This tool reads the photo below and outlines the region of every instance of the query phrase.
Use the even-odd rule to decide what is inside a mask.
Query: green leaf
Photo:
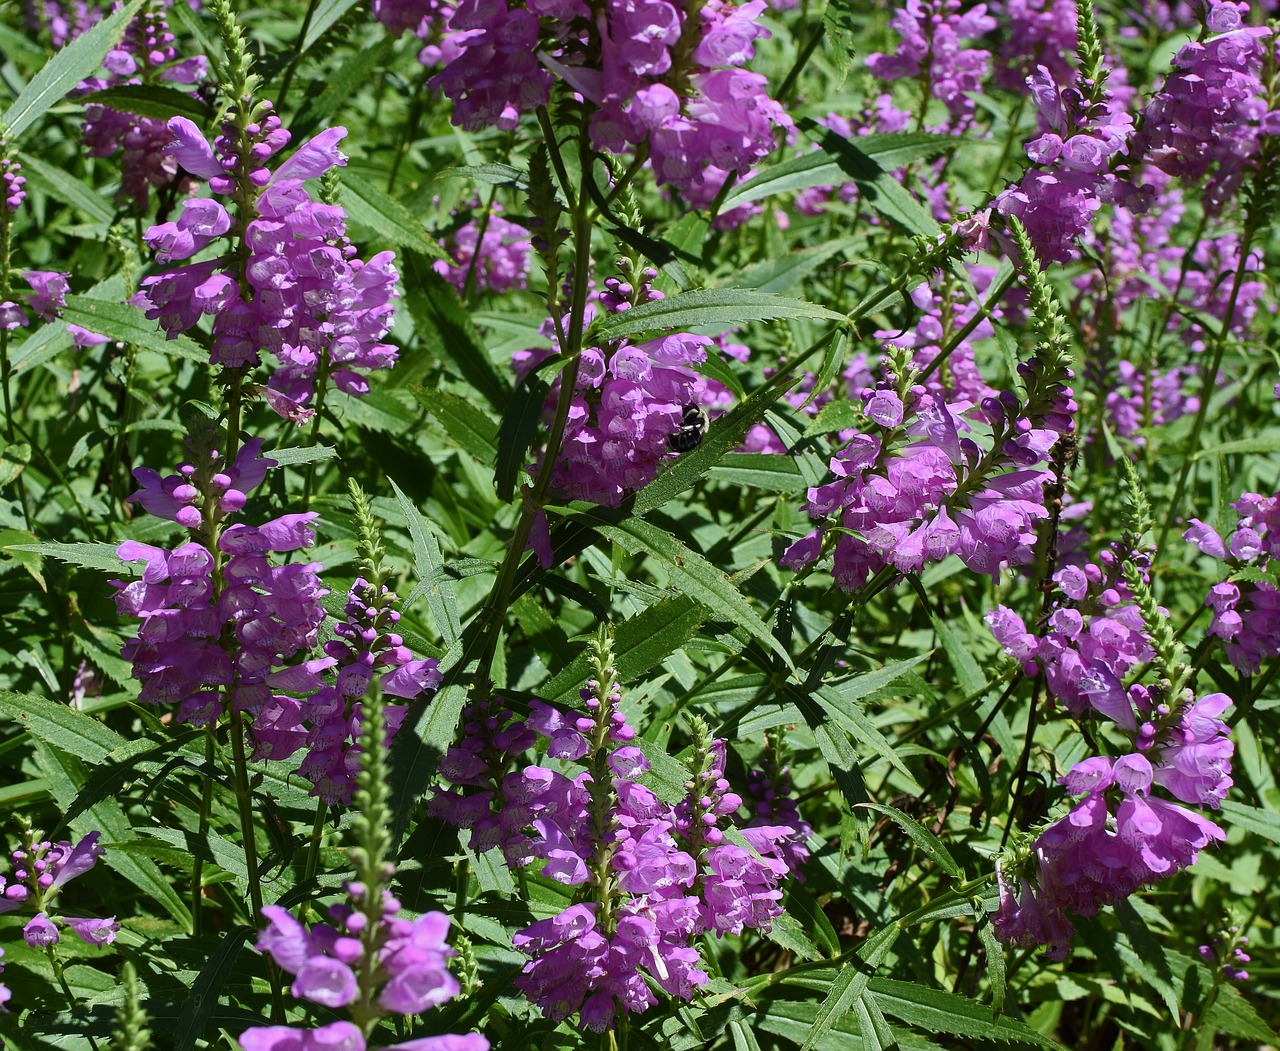
[[[432,177],[437,180],[466,179],[489,185],[504,186],[517,190],[527,191],[529,183],[528,173],[510,165],[498,163],[488,163],[479,165],[465,165],[443,169]]]
[[[1019,1021],[1003,1015],[993,1023],[990,1010],[976,1001],[948,992],[913,983],[877,977],[871,980],[870,987],[879,1007],[885,1014],[932,1033],[942,1033],[966,1038],[1025,1043],[1065,1051],[1060,1044]]]
[[[86,568],[126,574],[130,571],[129,564],[123,562],[116,553],[118,545],[107,543],[77,543],[73,544],[51,543],[12,545],[11,550],[27,552],[59,559],[64,562]]]
[[[322,445],[313,445],[304,447],[297,447],[269,450],[265,455],[276,461],[277,466],[295,466],[338,458],[338,451],[335,447]]]
[[[137,829],[142,834],[153,837],[168,845],[176,848],[188,857],[197,857],[214,864],[234,877],[243,890],[248,885],[248,873],[245,856],[242,849],[210,831],[202,835],[180,828],[156,827]]]
[[[343,191],[341,203],[351,218],[363,225],[391,244],[407,248],[435,259],[447,259],[446,253],[426,232],[421,221],[403,204],[373,184],[372,179],[362,171],[348,168],[342,171],[341,180]]]
[[[29,541],[34,539],[33,535],[17,529],[0,529],[0,555],[22,566],[37,583],[42,590],[47,590],[47,583],[43,571],[43,557],[40,553],[25,550],[29,545],[25,543],[15,544],[14,541]]]
[[[833,698],[840,703],[849,703],[860,700],[884,688],[932,656],[930,652],[887,665],[874,671],[864,673],[831,685],[826,688]]]
[[[811,1051],[819,1042],[850,1010],[865,995],[875,968],[885,959],[902,929],[895,924],[882,929],[866,941],[858,954],[858,958],[842,966],[819,1010],[800,1051]]]
[[[407,524],[411,539],[417,583],[404,602],[405,608],[411,608],[420,596],[425,595],[437,631],[447,647],[452,647],[461,635],[461,628],[454,584],[444,569],[444,560],[438,541],[419,510],[393,479],[388,478]]]
[[[812,389],[801,408],[807,407],[818,397],[829,391],[836,376],[843,368],[851,346],[851,338],[847,329],[841,329],[826,350]]]
[[[404,302],[412,317],[419,337],[428,349],[438,357],[455,365],[460,376],[498,413],[505,411],[512,387],[505,376],[499,376],[485,351],[468,313],[459,301],[456,291],[416,252],[408,250],[401,261],[406,292]]]
[[[791,251],[777,258],[770,258],[741,270],[736,277],[738,286],[764,292],[785,293],[798,284],[834,256],[860,242],[858,238],[841,238],[810,247]]]
[[[615,626],[613,640],[614,664],[620,682],[625,683],[634,680],[659,664],[693,637],[707,616],[709,610],[685,594],[662,600]],[[539,690],[539,695],[551,703],[562,703],[574,700],[590,674],[589,656],[584,652]]]
[[[543,411],[550,385],[531,372],[517,387],[502,420],[498,433],[497,465],[495,471],[495,481],[498,499],[505,503],[512,499],[519,477],[529,461],[528,452],[541,425]]]
[[[192,95],[174,88],[155,85],[142,84],[130,85],[126,84],[97,91],[87,95],[78,97],[77,101],[84,104],[99,104],[123,112],[165,121],[173,117],[186,117],[202,127],[211,123],[215,115],[214,108]]]
[[[16,480],[30,463],[31,449],[30,445],[25,443],[16,443],[6,446],[0,454],[0,488],[6,487]]]
[[[1006,995],[1006,964],[1003,946],[996,940],[989,916],[985,917],[978,924],[977,931],[986,956],[988,976],[991,982],[993,1022],[999,1019],[1003,1012]]]
[[[788,667],[792,667],[791,658],[759,616],[724,573],[678,540],[670,533],[642,519],[631,518],[614,525],[602,514],[588,512],[583,515],[602,535],[618,544],[630,554],[649,554],[663,564],[674,587],[703,605],[721,618],[745,629],[747,633],[778,654]]]
[[[887,761],[905,778],[907,790],[914,792],[924,792],[892,746],[854,702],[841,700],[830,687],[821,687],[813,695],[817,702],[829,716],[831,720],[854,739],[868,746]],[[799,700],[800,689],[789,683],[785,690],[786,697],[795,703]]]
[[[894,807],[873,802],[868,802],[854,805],[874,810],[887,816],[902,828],[930,859],[955,879],[963,878],[962,870],[936,836],[908,815]]]
[[[491,464],[497,456],[498,425],[468,400],[432,387],[415,386],[410,390],[427,411],[431,413],[443,427],[451,439],[480,463]]]
[[[144,0],[127,0],[121,8],[59,50],[32,79],[0,119],[0,127],[6,128],[10,142],[36,122],[52,107],[62,100],[80,82],[99,70],[108,51],[112,49],[123,34],[127,25],[142,6]]]
[[[1260,836],[1280,845],[1280,815],[1273,811],[1250,806],[1231,800],[1223,801],[1220,808],[1229,825],[1239,827],[1250,833]]]
[[[88,778],[63,816],[63,822],[72,822],[83,812],[90,810],[104,800],[116,797],[126,784],[143,776],[139,768],[163,764],[177,753],[186,742],[203,736],[202,731],[191,728],[172,738],[159,742],[146,738],[128,742],[104,757]]]
[[[126,744],[125,739],[97,719],[60,703],[30,694],[17,694],[2,690],[0,694],[0,710],[36,738],[65,751],[92,765],[100,764],[113,752]]]
[[[177,1051],[190,1051],[212,1022],[213,1012],[219,1001],[226,983],[234,968],[244,944],[257,931],[253,926],[241,925],[220,934],[218,948],[210,957],[192,987],[189,995],[180,1008],[176,1027]]]
[[[1225,984],[1219,987],[1217,997],[1201,1024],[1211,1032],[1224,1033],[1264,1045],[1275,1046],[1278,1042],[1277,1034],[1258,1014],[1254,1006],[1233,988]]]
[[[146,858],[137,858],[124,851],[107,848],[104,863],[166,910],[185,929],[191,929],[192,917],[186,905],[174,890],[169,880],[152,861]],[[73,803],[75,794],[86,782],[88,776],[80,756],[42,742],[37,745],[37,763],[49,779],[50,790],[61,811],[66,812]],[[70,826],[81,836],[95,829],[101,831],[104,844],[122,843],[132,838],[132,829],[122,807],[115,799],[106,798],[93,807]]]
[[[853,0],[830,0],[824,10],[823,27],[838,73],[837,86],[842,86],[853,67],[855,57],[857,52],[856,43],[865,31],[862,24],[861,12]]]
[[[428,784],[445,752],[453,742],[466,700],[466,686],[450,683],[429,699],[412,704],[401,728],[396,734],[390,752],[390,806],[395,818],[392,829],[392,845],[399,844],[414,811],[414,804]]]
[[[593,345],[597,342],[668,330],[686,330],[703,326],[722,325],[727,327],[751,321],[787,318],[811,318],[844,322],[845,316],[812,303],[755,290],[729,288],[695,290],[638,306],[618,314],[609,314],[593,324],[585,339]]]
[[[23,174],[27,176],[33,185],[40,186],[55,197],[79,209],[91,218],[103,223],[111,223],[115,214],[109,203],[99,194],[92,191],[81,181],[62,168],[47,163],[34,156],[25,153],[21,159]]]
[[[790,193],[814,187],[838,185],[848,180],[849,176],[839,160],[833,159],[826,151],[815,151],[790,158],[735,186],[725,200],[722,211],[781,193]],[[934,156],[957,148],[962,140],[952,136],[923,133],[898,132],[875,135],[859,136],[856,141],[858,151],[884,169],[892,170],[924,157]],[[814,125],[813,132],[821,128]]]
[[[748,490],[752,489],[778,493],[797,494],[807,491],[808,484],[794,460],[789,456],[766,453],[730,453],[719,463],[711,468],[708,474],[713,479]]]
[[[302,40],[298,54],[304,54],[319,41],[329,29],[333,26],[349,11],[356,6],[357,0],[320,0],[317,4],[305,36]]]
[[[815,137],[824,152],[835,160],[844,174],[858,186],[864,203],[886,217],[898,223],[909,232],[934,239],[940,234],[940,227],[926,208],[874,159],[851,140],[823,128],[809,118],[802,118],[797,124]]]
[[[200,363],[209,362],[209,352],[184,334],[169,340],[139,308],[129,305],[94,299],[80,295],[70,295],[62,312],[63,321],[74,324],[113,340],[168,356],[178,357]]]
[[[1280,451],[1280,434],[1265,435],[1219,443],[1193,453],[1193,459],[1198,460],[1204,456],[1212,455],[1272,453]]]

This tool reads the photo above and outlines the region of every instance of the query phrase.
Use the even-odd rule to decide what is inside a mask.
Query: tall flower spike
[[[193,539],[171,551],[132,541],[121,544],[116,552],[123,561],[146,563],[139,580],[115,581],[117,610],[141,620],[137,636],[125,645],[123,656],[132,663],[134,677],[143,682],[140,699],[152,704],[177,703],[177,718],[198,726],[216,722],[228,697],[237,710],[258,716],[273,705],[272,676],[296,656],[313,649],[324,612],[318,601],[326,593],[317,577],[318,562],[272,566],[266,555],[304,550],[315,542],[310,525],[317,513],[287,514],[258,526],[224,521],[244,507],[248,492],[260,484],[273,461],[260,456],[261,439],[248,440],[230,465],[213,451],[181,466],[178,474],[164,478],[147,467],[134,471],[141,488],[130,498],[157,516],[176,521],[191,532]]]
[[[326,804],[350,804],[359,766],[359,747],[355,742],[361,723],[362,698],[372,689],[410,702],[436,689],[442,680],[437,659],[416,660],[394,628],[401,616],[394,606],[398,597],[380,582],[388,577],[383,567],[378,527],[364,492],[351,479],[349,487],[356,516],[362,569],[371,579],[356,578],[344,609],[347,619],[334,625],[334,638],[324,644],[325,657],[286,669],[271,677],[271,686],[308,695],[302,700],[278,694],[254,724],[257,756],[283,760],[303,747],[309,748],[297,771],[313,783],[312,793]],[[407,712],[407,705],[385,704],[382,713],[392,737]]]
[[[1233,746],[1224,716],[1232,701],[1223,693],[1196,698],[1184,685],[1189,677],[1165,612],[1153,603],[1147,574],[1150,552],[1141,546],[1141,532],[1151,523],[1143,494],[1135,484],[1131,491],[1131,531],[1098,558],[1101,565],[1063,568],[1054,577],[1062,597],[1050,608],[1040,637],[1028,632],[1021,619],[1003,606],[986,617],[996,639],[1032,673],[1043,672],[1049,693],[1077,717],[1102,716],[1112,724],[1102,740],[1124,739],[1119,756],[1099,755],[1078,762],[1059,779],[1070,797],[1079,797],[1066,815],[1048,825],[1029,846],[1017,848],[999,862],[1000,907],[993,924],[998,939],[1010,944],[1045,947],[1051,959],[1064,959],[1070,949],[1074,915],[1088,916],[1192,864],[1202,849],[1225,838],[1222,828],[1185,805],[1217,807],[1229,791]],[[1150,663],[1162,673],[1156,685],[1123,685],[1131,670]]]
[[[330,923],[305,927],[280,905],[265,906],[262,912],[269,925],[258,935],[257,950],[270,954],[280,968],[293,976],[292,995],[332,1010],[346,1009],[351,1021],[341,1020],[314,1029],[274,1026],[251,1029],[239,1036],[245,1051],[288,1051],[339,1047],[347,1051],[366,1051],[381,1019],[391,1016],[418,1016],[458,994],[459,985],[449,972],[446,960],[455,953],[447,946],[448,916],[435,911],[411,920],[400,917],[401,906],[390,890],[395,869],[389,858],[391,813],[387,783],[387,730],[380,691],[374,690],[364,701],[359,742],[359,768],[354,804],[352,864],[356,878],[344,885],[346,900],[329,908]],[[408,1051],[488,1051],[489,1043],[481,1034],[422,1036],[396,1046]]]
[[[25,199],[26,193],[24,187],[27,179],[21,174],[21,165],[11,153],[4,137],[0,133],[0,196],[7,211],[11,213],[16,211]]]
[[[331,127],[305,142],[273,171],[265,164],[291,141],[269,101],[259,102],[249,108],[244,126],[229,118],[212,144],[192,122],[179,116],[169,120],[170,152],[186,171],[207,180],[212,193],[229,197],[238,205],[236,218],[215,198],[188,198],[176,220],[151,227],[144,236],[162,263],[193,259],[225,237],[232,241],[221,256],[170,269],[144,279],[131,302],[160,324],[170,339],[192,328],[204,314],[214,316],[211,362],[233,368],[255,365],[265,349],[279,362],[268,381],[267,402],[278,414],[301,423],[314,416],[313,402],[327,383],[357,397],[368,392],[367,372],[392,367],[398,351],[383,341],[391,324],[398,275],[389,251],[361,261],[346,235],[345,212],[338,205],[312,199],[304,184],[347,162],[338,147],[347,129]]]

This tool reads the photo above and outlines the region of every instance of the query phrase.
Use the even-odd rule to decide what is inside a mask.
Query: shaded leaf
[[[76,98],[83,104],[99,104],[123,112],[164,121],[176,116],[185,117],[201,126],[207,126],[213,119],[215,113],[212,107],[192,95],[174,88],[148,84],[126,84],[107,88]]]
[[[112,340],[165,355],[203,363],[209,362],[209,353],[188,336],[180,335],[170,341],[157,327],[156,322],[147,319],[142,310],[131,305],[94,299],[81,295],[69,295],[61,314],[62,320],[107,337]]]
[[[11,142],[65,97],[81,81],[91,76],[100,69],[107,53],[120,39],[127,25],[141,8],[144,0],[127,0],[119,9],[60,49],[34,77],[0,118],[0,126],[5,128]]]
[[[788,318],[806,318],[845,321],[845,316],[812,303],[755,290],[730,288],[695,290],[641,305],[620,313],[607,315],[593,323],[586,337],[589,344],[663,330],[684,330],[704,326],[721,325],[728,327],[749,321]]]

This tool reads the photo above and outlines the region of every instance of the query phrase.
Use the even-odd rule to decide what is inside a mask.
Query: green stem
[[[230,731],[234,769],[234,791],[236,796],[242,841],[248,877],[248,885],[253,921],[257,923],[263,904],[253,811],[252,792],[249,785],[248,766],[245,745],[245,727],[242,714],[236,707],[234,701],[229,698],[228,705],[231,711]]]
[[[486,693],[492,690],[490,675],[501,627],[504,622],[516,576],[537,516],[542,510],[560,452],[578,378],[585,325],[585,310],[591,261],[591,239],[593,224],[586,184],[589,167],[585,138],[581,138],[582,164],[581,182],[572,213],[575,253],[570,321],[563,350],[567,362],[560,376],[560,390],[544,456],[533,485],[524,491],[520,515],[512,540],[489,599],[484,646],[474,681]],[[551,139],[548,150],[559,177],[565,172],[555,142]],[[540,119],[545,115],[544,110],[539,108]]]
[[[309,844],[303,883],[308,885],[315,879],[318,868],[318,862],[327,813],[327,805],[321,799],[317,804],[316,812]]]
[[[203,859],[198,853],[194,855],[191,890],[192,898],[192,935],[198,938],[203,932]],[[211,812],[213,783],[212,778],[205,776],[203,780],[199,821],[199,838],[203,842],[209,829]],[[206,727],[205,756],[206,768],[212,768],[215,760],[215,741],[212,726]]]
[[[294,48],[294,56],[287,68],[275,101],[277,111],[282,111],[293,78],[302,58],[303,45],[319,4],[319,0],[310,0],[301,25]]]

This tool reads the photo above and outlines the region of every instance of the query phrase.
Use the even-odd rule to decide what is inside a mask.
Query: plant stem
[[[310,0],[301,25],[293,51],[294,55],[287,68],[281,83],[275,102],[278,111],[282,111],[294,75],[302,59],[303,45],[319,4],[319,0]]]

